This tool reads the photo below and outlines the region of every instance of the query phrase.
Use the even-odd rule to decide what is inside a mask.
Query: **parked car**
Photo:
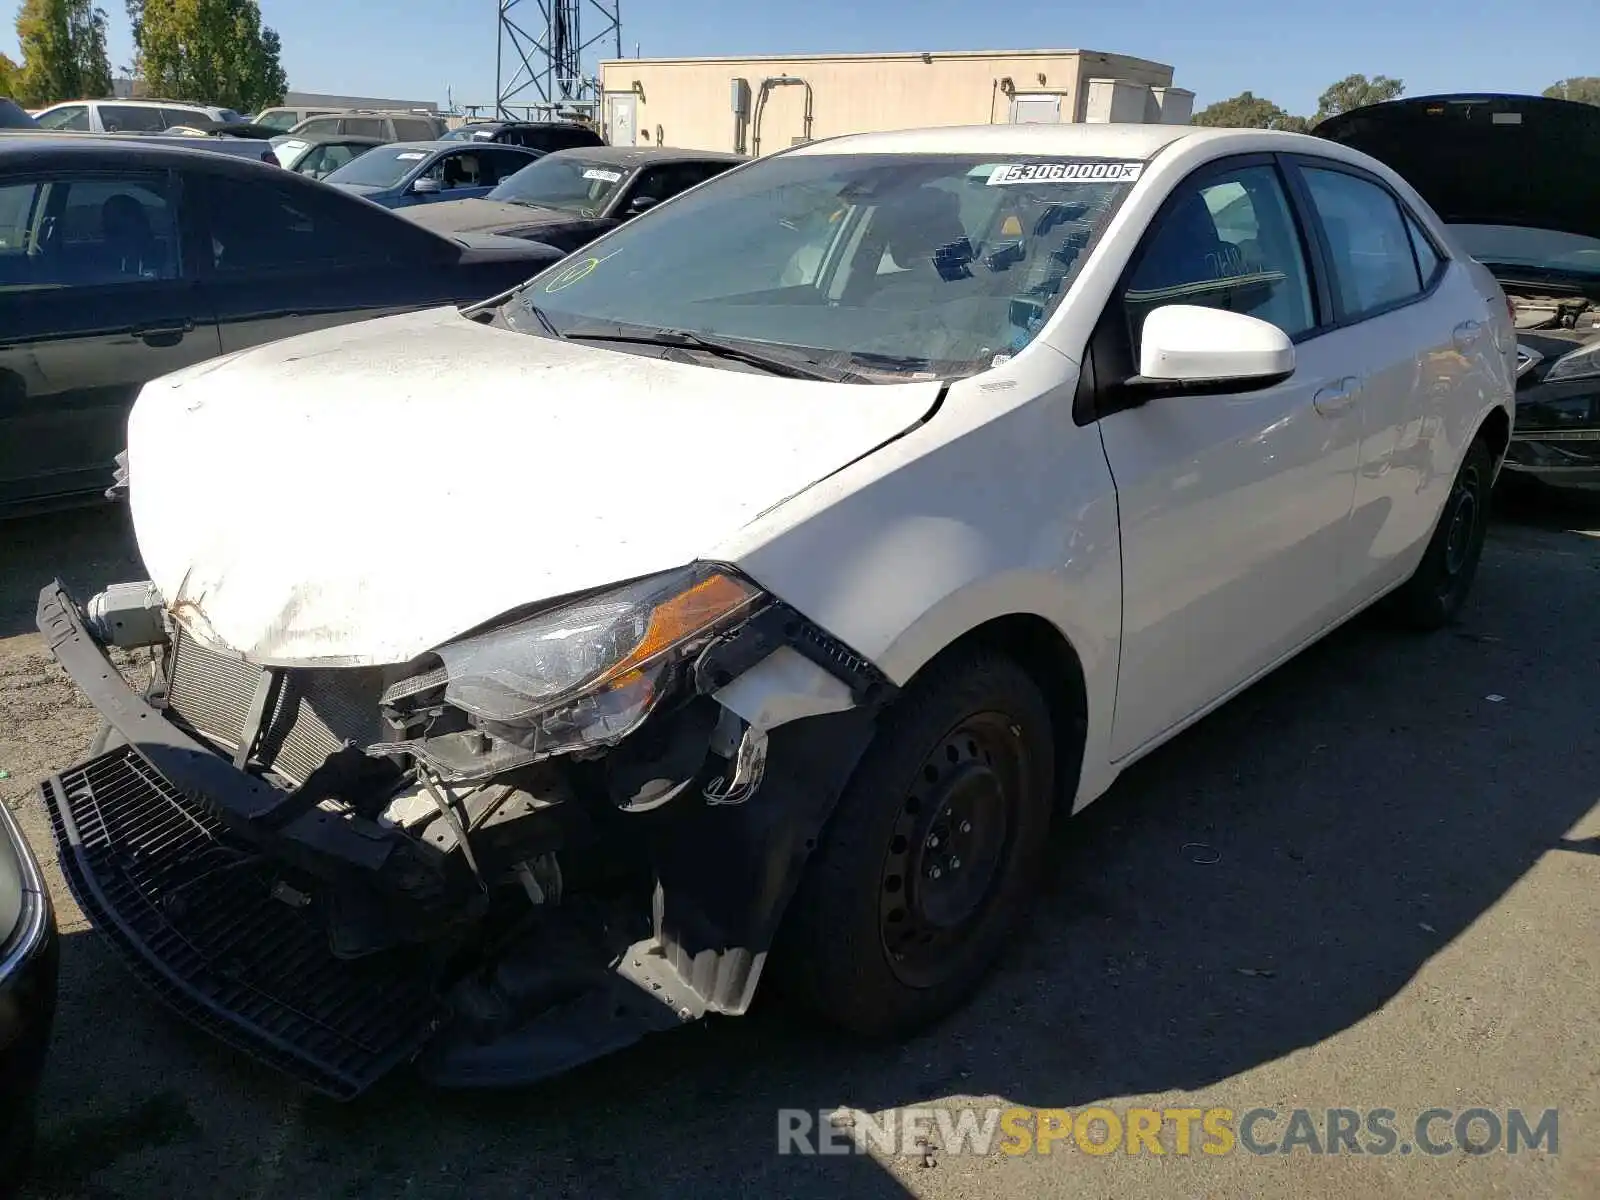
[[[335,109],[311,107],[280,107],[267,108],[256,114],[253,119],[253,123],[268,127],[279,133],[287,132],[300,123],[314,116],[338,115],[341,110]]]
[[[433,141],[389,143],[372,149],[324,177],[325,182],[383,206],[398,209],[446,200],[486,195],[504,179],[535,160],[539,153],[518,147]]]
[[[386,144],[378,139],[357,137],[353,135],[332,135],[311,138],[282,135],[272,140],[273,151],[280,165],[287,169],[319,179],[324,177],[377,146]]]
[[[36,859],[11,811],[0,801],[0,1194],[7,1194],[19,1179],[34,1136],[37,1095],[53,1023],[57,986],[57,933],[49,892]]]
[[[128,100],[109,99],[68,101],[49,106],[35,114],[39,126],[52,131],[110,133],[123,132],[160,133],[173,126],[205,121],[234,122],[243,120],[242,115],[230,109],[173,101],[148,99]]]
[[[112,482],[114,457],[125,443],[125,416],[137,392],[147,380],[276,338],[385,313],[474,301],[507,289],[559,256],[554,249],[513,239],[440,236],[291,172],[187,146],[182,138],[153,138],[119,145],[97,137],[30,136],[0,139],[0,508],[18,510],[97,496]]]
[[[1088,805],[1129,765],[1377,600],[1422,629],[1449,623],[1467,598],[1483,542],[1489,488],[1510,436],[1514,347],[1504,294],[1486,270],[1454,251],[1436,214],[1395,172],[1347,147],[1287,132],[1080,124],[947,128],[835,137],[754,160],[616,229],[517,291],[463,311],[431,310],[291,339],[147,386],[128,423],[132,515],[148,577],[78,604],[58,582],[40,593],[39,626],[64,669],[107,720],[103,754],[48,783],[58,828],[94,828],[93,845],[59,839],[59,857],[84,911],[181,1012],[316,1086],[348,1097],[409,1058],[440,1084],[505,1086],[542,1077],[710,1013],[744,1013],[767,971],[824,1019],[870,1034],[908,1033],[958,1006],[1009,942],[1049,850],[1052,815]],[[162,645],[158,707],[134,692],[108,661],[105,646]],[[1243,192],[1256,218],[1229,242],[1209,214]],[[1357,248],[1328,227],[1356,216],[1390,235]]]
[[[423,226],[441,232],[488,232],[537,240],[571,252],[633,216],[746,160],[741,155],[661,148],[597,147],[554,152],[518,170],[480,198],[454,200],[402,209],[403,214]]]
[[[443,139],[517,145],[549,153],[572,148],[606,145],[603,138],[592,126],[572,122],[537,121],[470,121],[443,134]]]
[[[38,129],[37,121],[26,111],[9,98],[0,97],[0,130]]]
[[[288,132],[298,137],[308,138],[335,135],[351,135],[377,138],[385,142],[406,141],[427,141],[439,138],[446,131],[442,118],[422,113],[391,113],[363,110],[353,110],[345,113],[311,117],[292,127]]]
[[[1439,213],[1456,245],[1492,270],[1513,303],[1519,348],[1516,418],[1506,465],[1509,479],[1589,490],[1600,488],[1600,205],[1600,107],[1534,96],[1477,94],[1420,97],[1363,107],[1318,124],[1316,134],[1369,153],[1403,174]]]

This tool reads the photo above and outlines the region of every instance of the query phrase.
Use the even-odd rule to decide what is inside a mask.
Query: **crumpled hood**
[[[130,503],[141,556],[174,616],[201,639],[262,663],[348,665],[402,662],[518,606],[677,567],[704,555],[743,524],[918,423],[938,398],[938,382],[877,386],[807,382],[659,359],[483,326],[446,307],[330,329],[227,355],[159,379],[143,389],[129,420]]]
[[[479,198],[469,198],[464,200],[441,201],[400,210],[405,217],[420,225],[438,232],[491,231],[510,228],[531,228],[582,223],[586,220],[574,214],[554,209],[521,205]]]

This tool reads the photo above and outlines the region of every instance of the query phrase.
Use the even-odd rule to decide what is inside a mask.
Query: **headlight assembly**
[[[1542,379],[1545,384],[1588,378],[1600,378],[1600,341],[1574,349],[1555,361]]]
[[[438,647],[434,652],[440,666],[391,685],[382,698],[390,710],[441,704],[468,714],[477,730],[502,743],[467,754],[472,737],[425,738],[373,749],[391,752],[405,748],[456,776],[494,773],[524,762],[589,746],[614,744],[640,725],[669,688],[671,670],[710,638],[746,617],[765,596],[757,587],[721,568],[698,564],[560,606],[522,621]]]

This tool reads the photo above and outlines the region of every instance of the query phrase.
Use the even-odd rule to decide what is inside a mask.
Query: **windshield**
[[[1462,248],[1473,258],[1491,266],[1525,267],[1552,274],[1600,278],[1600,239],[1556,231],[1525,227],[1471,224],[1453,224],[1449,227]]]
[[[592,217],[599,215],[625,176],[626,171],[614,164],[586,157],[557,154],[543,157],[504,180],[486,197],[491,200],[548,207]]]
[[[325,177],[325,182],[384,188],[396,185],[428,158],[430,151],[393,145],[376,147]]]
[[[891,156],[784,155],[730,172],[617,230],[592,249],[528,284],[506,308],[506,319],[518,329],[533,333],[539,309],[559,331],[575,335],[609,325],[688,331],[707,337],[753,343],[809,363],[915,377],[952,377],[975,373],[1027,344],[1068,291],[1094,240],[1138,176],[1143,164],[1054,159],[1002,162],[971,156]],[[519,174],[528,175],[549,164],[546,159]]]

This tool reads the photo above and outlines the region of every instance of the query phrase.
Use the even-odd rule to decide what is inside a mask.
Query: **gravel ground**
[[[1060,831],[1051,880],[1000,973],[970,1007],[928,1035],[901,1047],[863,1046],[795,1025],[775,1010],[683,1030],[533,1090],[485,1096],[431,1092],[402,1077],[352,1106],[320,1101],[192,1032],[135,988],[62,888],[34,781],[78,759],[97,721],[31,635],[34,595],[54,571],[81,593],[138,571],[120,510],[98,509],[0,526],[0,791],[48,862],[63,935],[62,1000],[44,1101],[43,1149],[28,1196],[159,1198],[191,1192],[243,1197],[783,1196],[1340,1196],[1600,1197],[1600,904],[1600,620],[1600,513],[1549,506],[1501,515],[1485,555],[1476,596],[1458,629],[1419,640],[1362,618],[1135,768],[1106,798]],[[968,1100],[1047,1107],[1390,1107],[1407,1120],[1425,1107],[1560,1108],[1560,1153],[1377,1157],[1088,1155],[1063,1142],[1052,1155],[778,1157],[776,1109],[950,1107]]]

